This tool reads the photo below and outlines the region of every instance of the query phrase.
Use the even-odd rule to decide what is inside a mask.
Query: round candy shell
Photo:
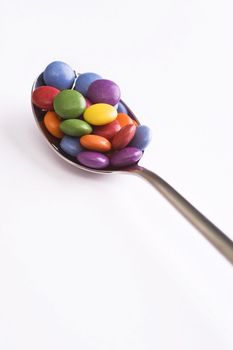
[[[87,93],[87,97],[94,103],[105,103],[114,106],[119,102],[120,98],[120,90],[117,84],[116,84],[112,81],[105,79],[101,79],[93,82],[89,87]]]
[[[75,78],[75,73],[71,67],[67,64],[63,62],[59,61],[54,61],[47,66],[43,74],[43,78],[47,86],[48,85],[53,86],[61,90],[68,89],[70,89],[73,85]]]
[[[76,119],[67,119],[60,124],[60,128],[66,135],[73,136],[77,136],[79,137],[84,135],[89,134],[92,132],[92,127],[86,122],[82,120]]]
[[[90,85],[95,81],[102,78],[101,76],[95,73],[87,72],[89,73],[84,73],[79,75],[76,81],[75,86],[75,90],[79,91],[79,92],[85,96],[87,95],[87,92]]]
[[[111,141],[113,149],[118,150],[122,149],[128,145],[133,138],[135,134],[136,130],[136,126],[134,124],[130,124],[125,126],[119,131],[118,131]]]
[[[71,156],[76,157],[77,156],[79,152],[83,151],[83,149],[80,143],[80,142],[79,138],[75,137],[67,136],[65,135],[62,139],[60,143],[60,148],[67,154]]]
[[[90,135],[85,135],[80,138],[80,142],[83,147],[90,150],[101,152],[108,152],[111,148],[111,143],[105,138],[104,137],[92,134]]]
[[[104,137],[109,140],[111,140],[115,135],[121,128],[119,122],[116,120],[115,120],[110,123],[102,126],[95,126],[93,129],[93,134],[95,134]]]
[[[132,147],[135,147],[140,149],[143,150],[147,147],[151,140],[152,136],[152,135],[151,131],[149,127],[144,125],[139,125],[136,130],[134,137],[130,143],[131,148]]]
[[[58,138],[62,138],[64,135],[60,128],[61,121],[55,112],[51,111],[49,111],[45,114],[44,119],[44,123],[47,130],[54,136]]]
[[[137,163],[142,156],[142,151],[139,149],[132,147],[127,147],[119,151],[114,152],[111,157],[111,165],[115,168],[120,168],[129,166],[134,164]]]
[[[61,91],[51,86],[40,86],[33,91],[32,98],[32,102],[38,107],[42,109],[52,111],[54,110],[53,103],[55,96]]]
[[[97,169],[103,169],[109,166],[109,158],[105,155],[101,153],[97,152],[87,151],[82,151],[84,152],[80,152],[77,157],[78,161],[83,165],[90,168]]]
[[[116,119],[117,115],[117,110],[112,106],[108,104],[100,103],[96,104],[94,104],[87,108],[83,114],[84,120],[93,125],[104,125],[109,123]]]
[[[78,92],[74,90],[64,90],[59,93],[59,95],[58,93],[54,99],[54,108],[57,114],[64,119],[76,118],[80,116],[84,111],[86,107],[86,102],[84,97]]]

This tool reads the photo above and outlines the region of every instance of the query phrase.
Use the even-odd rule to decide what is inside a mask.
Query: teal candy
[[[74,90],[63,90],[55,96],[54,101],[53,103],[55,112],[62,118],[65,119],[76,118],[80,116],[84,111],[86,107],[86,103],[85,99],[82,94]]]

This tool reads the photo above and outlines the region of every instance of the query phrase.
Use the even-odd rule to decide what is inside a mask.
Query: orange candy
[[[64,135],[62,131],[60,129],[60,125],[61,121],[55,112],[51,111],[49,111],[45,114],[44,119],[44,123],[47,130],[54,136],[58,138],[62,138]]]
[[[133,120],[126,114],[122,113],[118,113],[116,120],[118,121],[121,127],[123,127],[127,125],[133,124]]]
[[[105,138],[101,136],[92,134],[88,134],[90,135],[85,135],[80,138],[80,142],[83,147],[90,150],[102,152],[108,152],[111,148],[111,143]]]

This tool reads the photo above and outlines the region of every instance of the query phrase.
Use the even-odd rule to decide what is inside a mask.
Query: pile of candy
[[[59,146],[62,152],[81,164],[89,168],[98,169],[113,168],[115,169],[125,167],[137,163],[151,139],[151,130],[146,126],[138,125],[137,121],[130,117],[126,107],[120,100],[121,94],[118,85],[112,81],[105,79],[94,73],[84,73],[77,76],[72,68],[64,62],[56,61],[48,65],[43,73],[43,83],[33,91],[32,97],[32,101],[34,105],[45,111],[43,122],[49,133],[59,140],[60,138]]]

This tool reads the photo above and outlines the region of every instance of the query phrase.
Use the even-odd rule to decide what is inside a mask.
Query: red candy
[[[122,149],[128,145],[133,138],[135,134],[136,130],[136,126],[134,124],[130,124],[125,126],[122,129],[116,133],[112,140],[112,148],[116,150],[118,150]]]
[[[56,88],[51,86],[41,86],[37,88],[36,88],[33,93],[32,96],[32,102],[38,107],[45,110],[49,111],[53,111],[54,109],[53,105],[53,101],[56,95],[61,91]]]
[[[103,137],[109,140],[111,140],[115,135],[121,128],[121,127],[118,121],[116,120],[115,120],[110,123],[102,126],[95,126],[93,129],[93,134],[95,134]]]

